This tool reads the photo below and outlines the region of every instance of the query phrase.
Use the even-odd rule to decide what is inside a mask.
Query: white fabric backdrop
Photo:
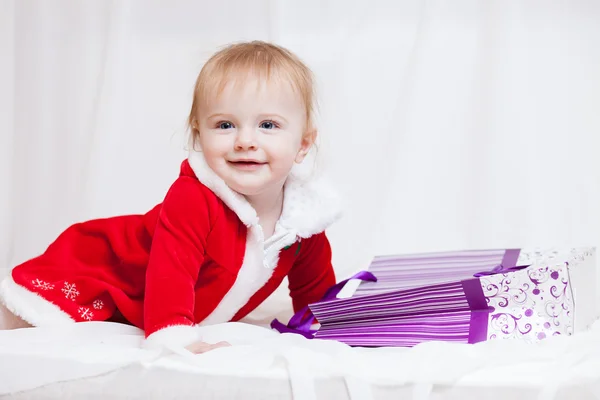
[[[363,0],[257,1],[140,0],[118,1],[0,0],[0,277],[13,266],[43,251],[59,232],[74,221],[126,213],[142,213],[159,202],[178,171],[184,152],[184,127],[196,75],[204,61],[216,48],[232,41],[258,39],[275,41],[298,53],[313,69],[319,78],[323,166],[346,199],[346,217],[329,231],[339,278],[366,266],[373,254],[508,246],[599,245],[600,237],[600,1],[424,1]]]

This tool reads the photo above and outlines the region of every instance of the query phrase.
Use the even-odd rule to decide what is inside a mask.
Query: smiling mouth
[[[262,166],[266,164],[267,163],[257,161],[249,160],[241,160],[237,161],[228,161],[229,164],[235,168],[245,170],[252,170],[257,169]]]

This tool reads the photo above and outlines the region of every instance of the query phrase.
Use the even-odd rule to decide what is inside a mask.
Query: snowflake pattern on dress
[[[54,284],[49,283],[39,279],[34,279],[36,280],[32,280],[32,285],[36,288],[43,290],[51,290],[55,288]]]
[[[73,282],[73,284],[69,284],[68,282],[65,282],[63,289],[60,290],[64,293],[65,293],[65,297],[70,300],[75,301],[76,297],[80,294],[78,290],[77,292],[76,286]]]
[[[88,321],[92,320],[93,316],[93,314],[88,307],[79,307],[78,311],[82,319]]]
[[[97,310],[99,310],[103,309],[104,305],[102,300],[95,300],[93,303],[93,308]]]

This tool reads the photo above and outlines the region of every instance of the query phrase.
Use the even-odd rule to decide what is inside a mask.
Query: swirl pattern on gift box
[[[501,338],[513,338],[527,334],[534,328],[531,324],[527,322],[521,325],[520,321],[524,318],[523,314],[515,315],[508,313],[497,313],[492,315],[490,321],[490,325],[496,333],[492,333],[489,338],[494,339],[498,338],[497,332],[499,331],[503,334]]]
[[[566,255],[555,251],[543,251],[521,252],[517,265],[532,265],[528,268],[514,272],[489,276],[480,279],[488,304],[497,310],[490,315],[488,329],[488,339],[518,338],[533,342],[538,341],[550,336],[573,334],[573,314],[574,304],[570,284],[569,269],[582,262],[593,253],[585,254],[575,249]]]
[[[513,282],[514,273],[506,273],[483,278],[481,278],[482,286],[487,299],[488,304],[499,307],[504,308],[509,306],[509,304],[525,304],[527,301],[530,285],[526,282]],[[496,300],[495,304],[491,304],[491,300],[492,298]],[[502,279],[498,281],[499,277]]]

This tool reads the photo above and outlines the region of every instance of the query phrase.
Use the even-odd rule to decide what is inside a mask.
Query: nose
[[[246,128],[247,129],[238,129],[238,134],[237,134],[234,146],[236,151],[243,151],[256,150],[257,148],[255,133],[256,134],[254,130]]]

